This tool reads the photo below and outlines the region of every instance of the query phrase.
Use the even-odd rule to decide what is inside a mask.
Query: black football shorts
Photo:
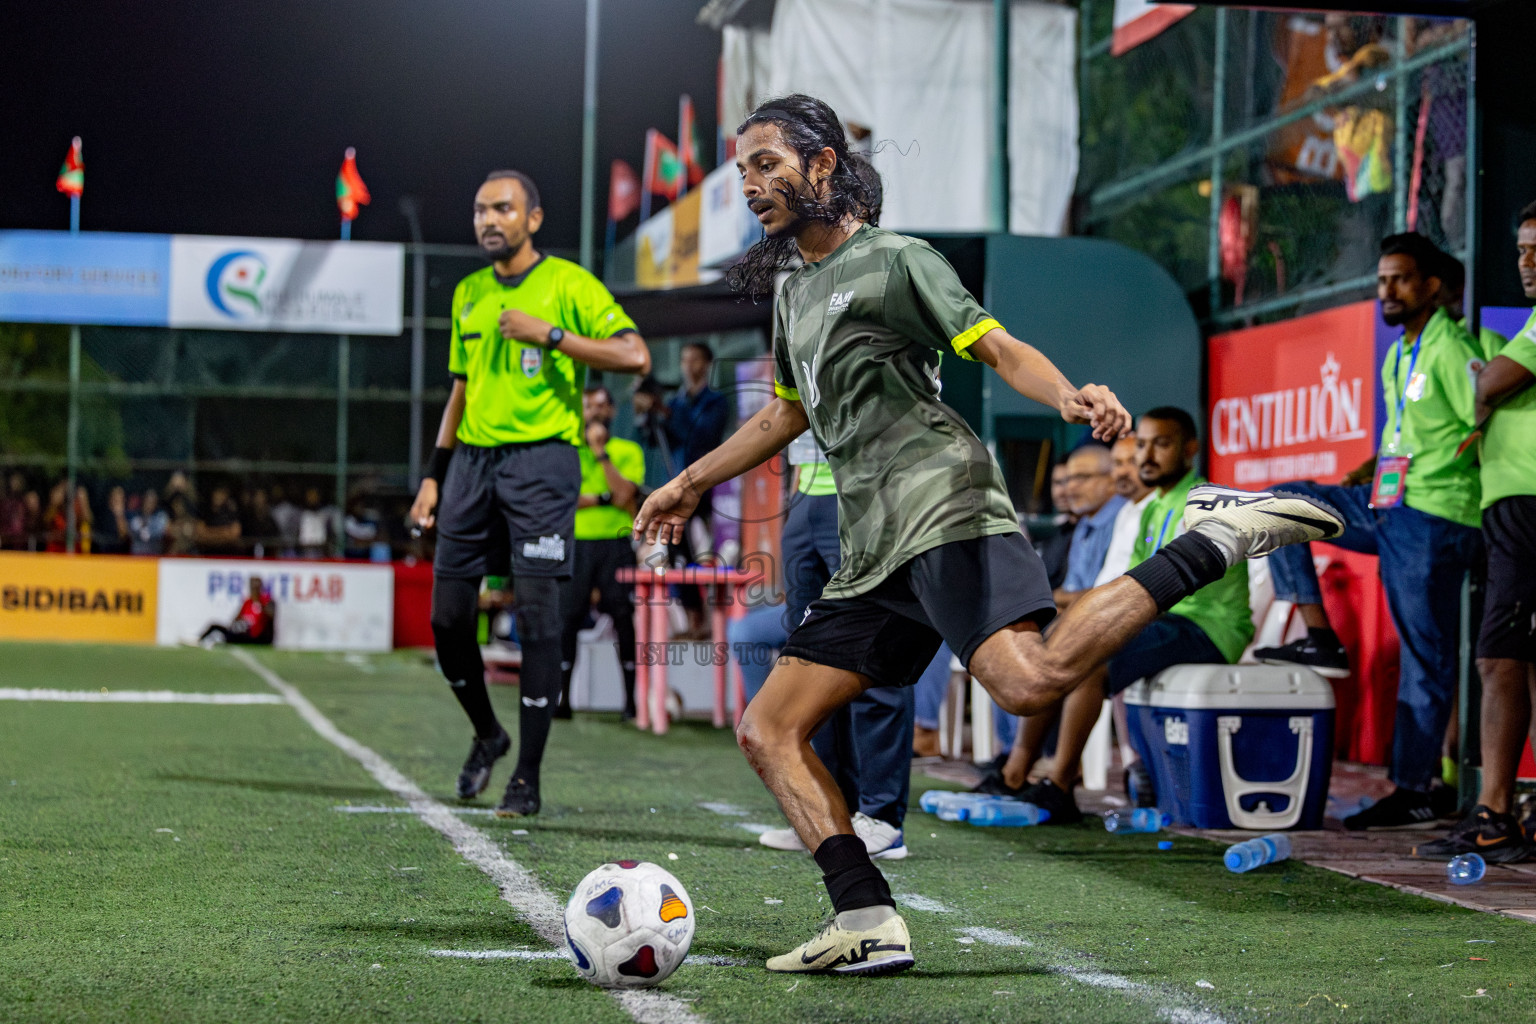
[[[460,443],[454,449],[436,512],[438,537],[433,574],[443,577],[472,579],[487,575],[562,578],[571,577],[574,553],[574,519],[580,488],[580,464],[577,449],[561,439],[484,448]]]

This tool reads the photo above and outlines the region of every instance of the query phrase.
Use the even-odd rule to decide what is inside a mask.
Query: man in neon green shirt
[[[461,280],[453,296],[449,364],[453,384],[429,467],[410,514],[420,528],[438,527],[431,619],[440,667],[475,729],[475,740],[456,784],[460,799],[476,797],[489,783],[492,766],[512,745],[490,705],[476,634],[478,589],[484,575],[512,575],[522,662],[519,760],[497,812],[505,817],[536,814],[540,808],[539,769],[560,684],[559,581],[572,573],[574,519],[580,486],[581,396],[587,368],[644,374],[650,366],[648,351],[634,324],[597,279],[576,264],[540,253],[532,242],[544,219],[536,184],[520,171],[493,171],[475,194],[474,224],[480,248],[493,264]]]
[[[635,639],[631,585],[617,581],[616,570],[636,564],[630,535],[645,468],[643,448],[635,442],[609,435],[615,409],[611,393],[603,385],[589,385],[584,393],[585,443],[578,449],[581,465],[581,485],[574,525],[575,549],[573,576],[562,584],[561,697],[554,717],[570,718],[569,687],[577,649],[577,635],[591,608],[593,591],[598,593],[597,610],[612,617],[618,637],[617,647],[625,688],[625,719],[635,716]]]
[[[1529,730],[1536,726],[1532,713],[1536,687],[1536,519],[1536,390],[1529,387],[1536,378],[1536,316],[1535,312],[1525,326],[1477,375],[1475,418],[1485,425],[1480,455],[1484,538],[1487,546],[1487,587],[1485,609],[1477,650],[1482,689],[1480,728],[1482,767],[1478,800],[1471,814],[1445,837],[1414,848],[1417,856],[1441,860],[1474,851],[1490,862],[1511,863],[1536,858],[1536,812],[1521,824],[1514,818],[1513,792],[1521,753]],[[1536,206],[1535,202],[1521,211],[1517,235],[1518,269],[1526,298],[1536,299]]]
[[[1397,788],[1384,799],[1343,822],[1348,829],[1431,828],[1438,817],[1454,812],[1455,791],[1439,784],[1441,746],[1457,687],[1460,599],[1463,577],[1477,559],[1481,545],[1478,471],[1470,453],[1458,457],[1457,449],[1474,425],[1473,380],[1484,356],[1480,347],[1440,303],[1446,256],[1424,237],[1411,233],[1385,238],[1378,266],[1378,296],[1386,323],[1403,328],[1403,335],[1387,352],[1381,375],[1387,416],[1373,485],[1337,486],[1306,482],[1282,485],[1285,489],[1319,498],[1343,512],[1349,524],[1335,544],[1348,550],[1379,555],[1381,575],[1402,647],[1390,777]],[[1254,652],[1262,662],[1303,664],[1335,679],[1349,675],[1348,659],[1324,612],[1315,567],[1307,545],[1277,551],[1269,560],[1277,599],[1296,603],[1309,635],[1289,645]]]

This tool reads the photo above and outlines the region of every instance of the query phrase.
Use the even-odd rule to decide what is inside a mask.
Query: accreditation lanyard
[[[1396,397],[1394,437],[1385,453],[1378,456],[1369,505],[1375,509],[1388,509],[1402,504],[1405,496],[1406,482],[1412,454],[1401,451],[1401,439],[1408,392],[1413,386],[1415,368],[1423,343],[1422,331],[1414,343],[1406,384],[1401,378],[1402,341],[1398,345],[1393,378],[1394,388],[1398,393]]]
[[[1152,554],[1158,552],[1164,545],[1165,539],[1175,514],[1176,509],[1171,508],[1166,515],[1161,528],[1157,536],[1156,543],[1152,550]],[[1149,535],[1148,539],[1150,542],[1151,538]]]

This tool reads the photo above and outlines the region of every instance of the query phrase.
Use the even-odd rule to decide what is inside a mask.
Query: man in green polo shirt
[[[1176,664],[1235,664],[1254,634],[1249,607],[1247,562],[1241,562],[1229,568],[1223,577],[1188,596],[1148,625],[1061,702],[1059,735],[1050,775],[1019,793],[1017,797],[1051,812],[1047,824],[1074,824],[1084,818],[1073,794],[1086,741],[1101,713],[1103,700]],[[1195,420],[1186,410],[1168,406],[1151,409],[1139,418],[1135,437],[1138,475],[1155,493],[1142,512],[1129,566],[1137,566],[1185,532],[1185,510],[1191,489],[1205,483],[1193,467],[1201,449]],[[1054,708],[1028,719],[1004,769],[1004,776],[1021,779],[1039,757],[1056,714]]]
[[[1326,501],[1346,515],[1347,528],[1335,544],[1349,550],[1377,555],[1392,617],[1401,640],[1401,662],[1390,776],[1397,789],[1377,803],[1344,821],[1348,829],[1432,828],[1436,820],[1455,811],[1455,792],[1439,783],[1440,751],[1457,686],[1460,602],[1463,578],[1480,553],[1480,484],[1472,452],[1457,456],[1457,449],[1474,425],[1474,378],[1484,354],[1467,331],[1437,301],[1443,285],[1444,254],[1422,236],[1410,232],[1383,240],[1378,268],[1378,295],[1384,320],[1404,332],[1386,353],[1381,376],[1387,415],[1372,485],[1333,486],[1304,482],[1281,486]],[[1277,552],[1270,560],[1276,599],[1295,603],[1309,635],[1289,645],[1255,651],[1261,662],[1302,664],[1335,678],[1349,675],[1348,659],[1325,614],[1310,549],[1300,545]]]
[[[581,397],[587,369],[643,373],[650,367],[648,351],[634,324],[597,279],[576,264],[540,253],[532,242],[544,219],[536,184],[522,171],[493,171],[475,193],[473,222],[482,251],[492,264],[460,281],[452,299],[449,362],[453,383],[430,464],[410,514],[422,529],[438,526],[431,618],[439,665],[475,729],[475,740],[456,784],[460,799],[476,797],[489,783],[492,766],[512,745],[489,703],[476,631],[480,580],[487,575],[512,575],[521,658],[519,759],[497,813],[506,817],[536,814],[540,807],[539,770],[560,685],[559,580],[571,576],[574,520],[580,484]]]
[[[569,687],[577,649],[577,635],[592,606],[592,592],[598,593],[597,610],[612,617],[618,638],[617,648],[625,689],[625,719],[635,716],[635,639],[632,596],[633,585],[618,581],[616,570],[636,565],[630,534],[639,491],[645,472],[644,451],[638,443],[609,435],[615,409],[611,393],[603,385],[589,385],[584,394],[585,442],[578,450],[581,462],[581,485],[574,525],[575,549],[573,576],[562,584],[561,697],[554,717],[570,718]]]
[[[1481,770],[1478,800],[1471,814],[1445,837],[1416,847],[1419,857],[1445,859],[1473,851],[1492,862],[1509,863],[1536,859],[1536,812],[1520,824],[1514,816],[1513,796],[1518,765],[1528,732],[1536,733],[1532,712],[1536,702],[1536,389],[1529,387],[1536,378],[1536,317],[1534,313],[1525,326],[1479,373],[1476,386],[1476,422],[1486,422],[1481,447],[1482,522],[1487,551],[1487,586],[1484,615],[1477,650],[1482,689],[1480,724]],[[1526,298],[1536,299],[1536,206],[1535,202],[1521,211],[1517,233],[1518,269]]]

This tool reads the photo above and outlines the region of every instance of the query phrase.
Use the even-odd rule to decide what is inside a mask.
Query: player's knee
[[[973,664],[972,671],[1005,712],[1026,717],[1049,709],[1060,699],[1064,692],[1063,679],[1053,666],[1032,661],[1017,661],[1005,666]]]
[[[519,639],[526,641],[559,641],[562,630],[559,596],[559,584],[555,579],[518,577],[514,581],[514,597],[516,605],[516,622]]]
[[[431,606],[430,621],[435,638],[441,640],[467,631],[473,634],[478,610],[478,586],[474,581],[457,579],[439,578],[434,581]]]

